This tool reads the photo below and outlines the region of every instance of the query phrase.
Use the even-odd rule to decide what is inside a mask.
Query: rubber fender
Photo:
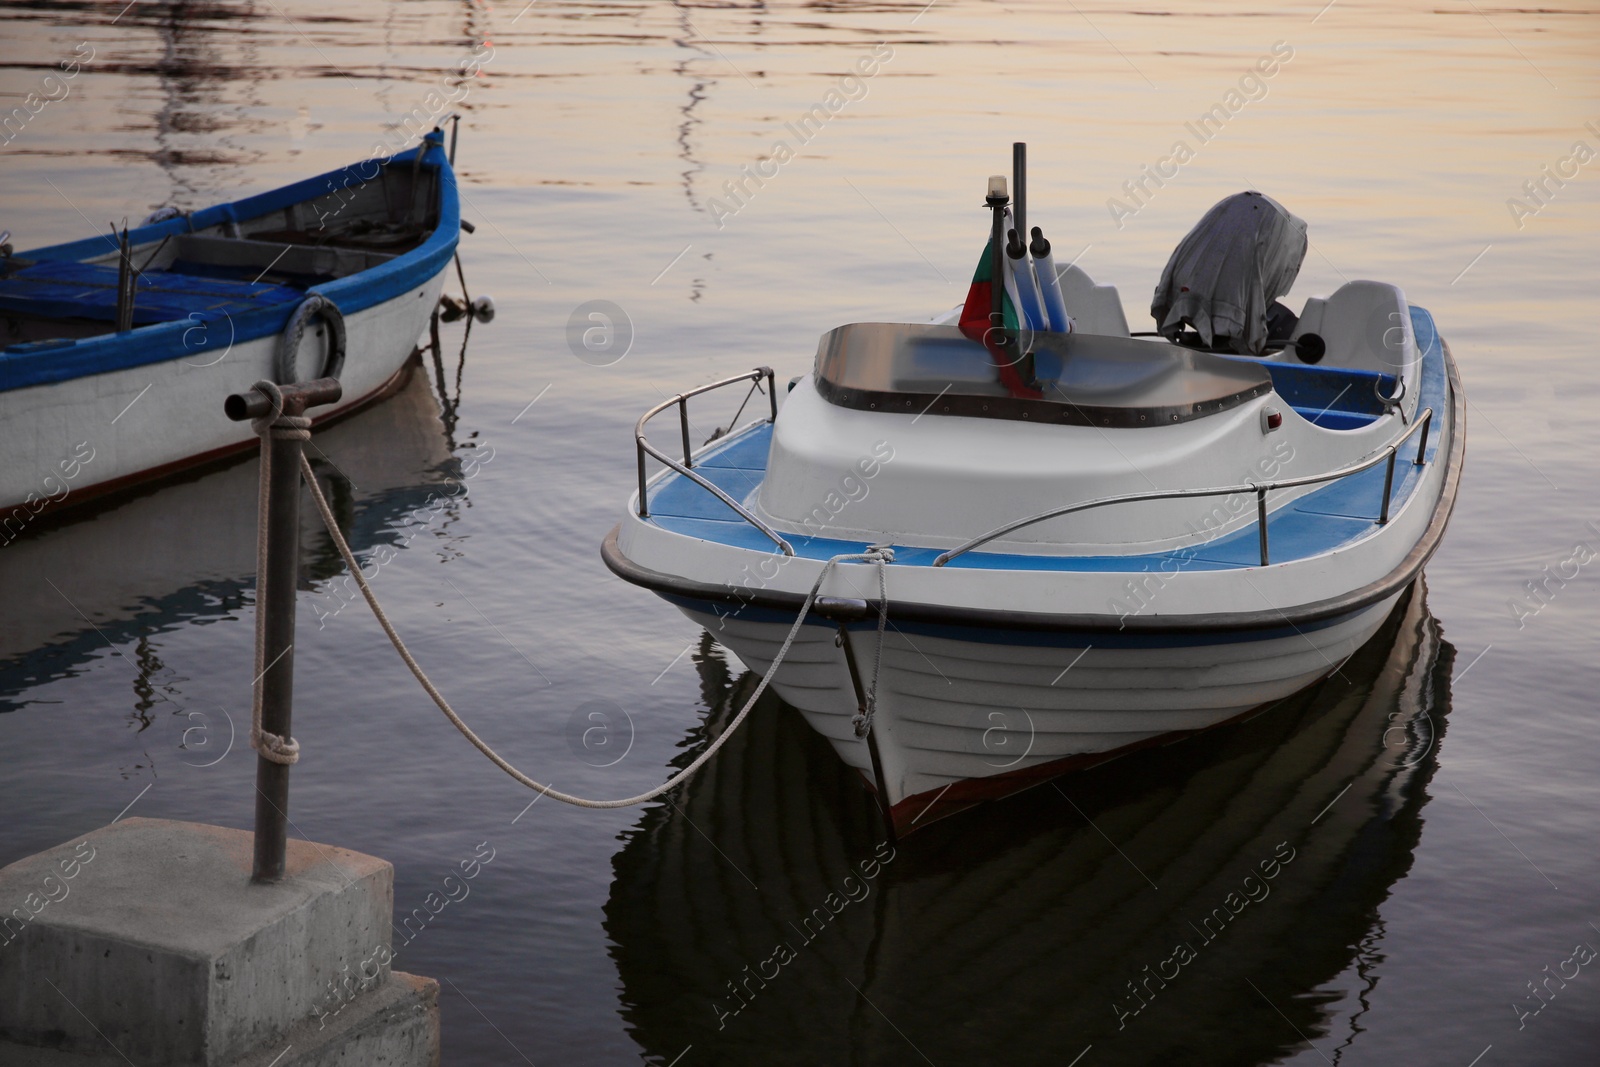
[[[274,371],[274,381],[281,385],[294,384],[294,360],[307,326],[315,319],[320,319],[328,329],[330,341],[327,360],[320,374],[312,377],[329,377],[338,378],[342,371],[346,348],[346,330],[342,313],[332,300],[319,294],[312,294],[297,307],[281,336]]]

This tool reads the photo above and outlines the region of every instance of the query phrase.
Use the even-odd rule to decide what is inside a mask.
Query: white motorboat
[[[1440,543],[1456,496],[1464,454],[1463,400],[1451,355],[1428,313],[1392,284],[1354,280],[1292,312],[1275,302],[1291,285],[1305,250],[1305,226],[1269,198],[1250,192],[1223,200],[1179,246],[1156,293],[1157,335],[1130,336],[1117,292],[1034,251],[1071,318],[1066,330],[1032,330],[1033,311],[999,309],[986,331],[981,308],[927,323],[852,323],[823,336],[812,372],[792,381],[780,412],[774,372],[764,368],[680,394],[644,415],[637,430],[640,488],[602,550],[615,574],[663,595],[755,670],[767,671],[819,576],[824,585],[772,685],[874,787],[898,831],[1143,747],[1247,716],[1329,675],[1373,635]],[[766,417],[690,449],[688,398],[744,382],[772,391]],[[646,438],[646,422],[673,406],[681,416],[682,455],[669,455]],[[1028,260],[996,267],[1029,280]],[[1008,207],[992,195],[998,237]],[[666,467],[647,479],[647,455]]]

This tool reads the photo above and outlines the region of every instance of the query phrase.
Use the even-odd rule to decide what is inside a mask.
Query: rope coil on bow
[[[253,692],[250,743],[263,759],[282,765],[293,765],[299,760],[300,749],[297,740],[262,729],[264,677],[270,665],[265,662],[267,613],[265,609],[267,574],[268,541],[267,522],[258,521],[257,567],[256,572],[255,677]],[[261,379],[252,387],[270,400],[273,409],[269,414],[251,421],[252,429],[263,438],[310,440],[311,418],[304,416],[285,415],[282,391],[275,383]],[[265,516],[268,512],[271,471],[271,448],[263,447],[260,453],[258,515]]]

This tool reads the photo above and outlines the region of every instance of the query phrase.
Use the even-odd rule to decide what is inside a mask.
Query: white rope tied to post
[[[275,383],[262,379],[252,387],[268,398],[272,405],[272,413],[251,421],[252,428],[263,440],[260,456],[258,501],[258,542],[256,579],[255,672],[250,743],[262,758],[283,765],[293,765],[298,761],[300,749],[296,741],[262,729],[264,677],[270,665],[265,662],[265,648],[267,561],[267,521],[271,468],[271,450],[268,438],[310,440],[310,417],[283,415],[283,394]]]
[[[375,617],[406,665],[442,713],[480,752],[512,778],[531,789],[568,805],[596,809],[611,809],[639,805],[667,793],[695,774],[739,728],[775,675],[787,655],[833,566],[845,562],[877,562],[880,570],[880,589],[886,589],[882,572],[884,557],[876,548],[863,553],[835,555],[825,563],[774,660],[757,687],[726,729],[688,766],[661,785],[636,796],[611,800],[594,800],[560,792],[523,774],[474,733],[438,690],[409,651],[377,601],[337,523],[306,458],[301,456],[301,474],[333,541]]]

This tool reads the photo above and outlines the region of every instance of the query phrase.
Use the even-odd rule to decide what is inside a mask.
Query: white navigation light
[[[987,197],[994,199],[1004,199],[1008,198],[1007,187],[1007,178],[1003,175],[991,175],[988,180],[988,186]]]

